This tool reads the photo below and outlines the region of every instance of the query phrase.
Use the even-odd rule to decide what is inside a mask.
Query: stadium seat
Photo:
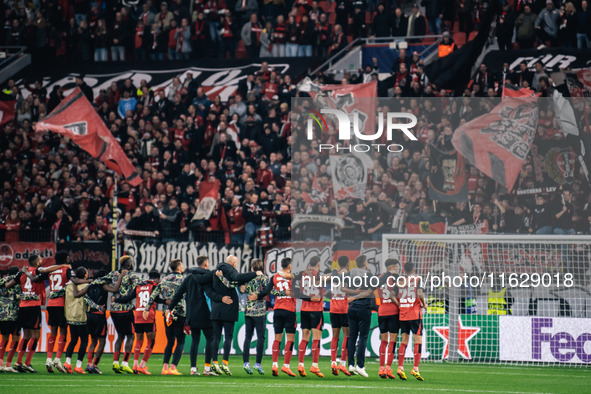
[[[238,43],[236,50],[236,58],[246,58],[247,56],[245,46],[242,40],[241,39]]]

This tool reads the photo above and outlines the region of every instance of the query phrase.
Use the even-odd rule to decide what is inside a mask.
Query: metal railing
[[[426,35],[424,36],[410,36],[388,37],[359,37],[355,39],[316,68],[309,73],[314,75],[331,67],[338,61],[348,52],[349,52],[355,47],[373,44],[382,45],[388,45],[394,42],[405,42],[408,44],[414,44],[416,40],[423,42],[423,41],[432,39],[434,41],[421,52],[421,57],[427,56],[431,54],[434,48],[437,48],[443,35]]]
[[[0,67],[4,67],[13,61],[19,58],[25,54],[26,46],[0,46]]]

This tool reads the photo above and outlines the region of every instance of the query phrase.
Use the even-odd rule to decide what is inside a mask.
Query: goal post
[[[381,264],[384,270],[386,258],[397,258],[403,267],[406,262],[413,262],[425,293],[427,309],[423,317],[423,324],[429,361],[473,362],[513,364],[591,366],[591,235],[497,235],[475,234],[464,235],[424,234],[384,234],[382,238]]]

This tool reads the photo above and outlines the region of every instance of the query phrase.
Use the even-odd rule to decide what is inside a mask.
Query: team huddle
[[[248,273],[237,272],[238,257],[230,256],[214,270],[210,269],[208,257],[197,257],[197,267],[185,272],[182,260],[174,259],[169,262],[171,273],[163,277],[153,270],[146,280],[133,271],[135,261],[129,256],[120,257],[118,271],[97,272],[91,280],[83,266],[72,271],[65,254],[57,253],[55,266],[42,267],[42,260],[37,254],[29,257],[29,266],[20,270],[15,266],[3,272],[0,281],[0,371],[37,373],[31,364],[40,337],[41,306],[46,304],[50,334],[47,341],[47,372],[102,374],[99,365],[104,350],[107,331],[107,301],[111,292],[110,315],[118,337],[114,344],[112,369],[116,374],[126,373],[151,375],[147,364],[154,348],[156,336],[156,307],[162,304],[166,340],[161,375],[181,375],[177,368],[181,359],[186,335],[191,335],[190,375],[198,375],[197,358],[201,336],[205,339],[203,376],[231,375],[229,362],[235,324],[238,320],[240,308],[239,293],[245,294],[245,335],[243,347],[243,368],[248,374],[265,373],[261,363],[265,351],[266,315],[272,297],[274,338],[272,349],[272,376],[279,376],[279,372],[295,377],[291,367],[297,324],[296,306],[301,299],[297,373],[303,378],[308,374],[305,366],[306,350],[312,337],[310,374],[325,377],[319,368],[320,346],[323,329],[324,300],[330,298],[331,352],[331,374],[369,376],[365,368],[365,354],[371,323],[372,306],[377,304],[380,335],[379,376],[385,379],[407,379],[403,362],[412,332],[414,347],[414,361],[411,375],[422,382],[419,366],[421,356],[422,310],[427,306],[412,263],[405,263],[403,269],[404,281],[397,280],[401,269],[398,259],[385,260],[386,272],[376,277],[367,269],[367,258],[362,254],[355,259],[356,268],[350,269],[349,257],[339,256],[337,267],[330,272],[320,273],[321,259],[314,255],[303,272],[293,273],[291,258],[284,258],[279,262],[281,269],[270,278],[264,275],[262,260],[252,259]],[[334,276],[341,278],[341,286],[327,288],[317,284]],[[365,278],[364,286],[348,286],[344,278]],[[256,363],[250,365],[250,350],[256,329]],[[399,332],[401,333],[396,374],[392,369]],[[279,357],[285,332],[283,365],[279,367]],[[75,363],[71,360],[77,344],[79,348]],[[223,335],[221,364],[218,358]],[[71,337],[66,345],[68,328]],[[61,363],[65,348],[65,362]]]

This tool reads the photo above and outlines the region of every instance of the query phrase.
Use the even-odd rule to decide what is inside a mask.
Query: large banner
[[[577,318],[501,316],[499,320],[499,357],[501,361],[513,361],[591,364],[591,319]]]
[[[330,155],[330,168],[335,199],[338,201],[350,198],[365,200],[365,193],[367,185],[369,172],[373,167],[373,162],[369,156],[363,153],[346,155]]]
[[[33,254],[38,254],[43,260],[42,266],[49,266],[55,264],[55,256],[56,248],[54,242],[18,242],[6,243],[2,242],[0,245],[0,269],[3,270],[11,266],[16,265],[20,267],[28,266],[28,258]]]
[[[512,189],[520,173],[523,163],[526,159],[535,136],[538,119],[538,109],[537,102],[530,98],[506,98],[490,112],[472,120],[459,127],[453,135],[452,142],[457,151],[471,164],[475,166],[482,172],[508,189]]]
[[[540,50],[533,49],[502,51],[498,50],[487,53],[482,63],[487,65],[488,70],[502,70],[504,63],[509,63],[509,68],[512,72],[519,70],[521,61],[525,61],[530,70],[534,70],[534,65],[537,61],[541,61],[545,70],[573,69],[588,67],[588,62],[591,61],[591,52],[587,50],[572,49],[557,47],[555,48],[547,48]]]
[[[112,245],[110,242],[98,241],[86,241],[82,242],[75,242],[57,243],[57,251],[64,251],[68,253],[70,263],[73,269],[75,269],[81,266],[91,270],[111,270],[112,249]]]
[[[147,65],[143,63],[134,64],[126,63],[93,63],[84,70],[84,80],[93,90],[95,98],[99,95],[100,89],[108,89],[112,82],[118,82],[130,78],[135,86],[139,86],[141,80],[146,80],[154,91],[160,88],[166,88],[171,85],[174,78],[179,78],[184,81],[188,72],[192,74],[197,86],[202,86],[207,96],[212,100],[217,95],[221,96],[222,101],[226,101],[228,97],[236,93],[239,82],[248,75],[258,71],[261,67],[261,62],[244,59],[194,60],[183,62],[177,62],[173,65],[169,62],[151,63]],[[33,82],[41,75],[46,75],[42,80],[43,87],[50,93],[55,85],[59,85],[63,87],[67,96],[75,86],[75,79],[81,72],[79,67],[68,70],[61,67],[53,70],[43,70],[42,74],[30,67],[20,74],[16,84],[26,99],[33,88]],[[296,58],[290,59],[268,59],[269,66],[279,74],[289,74],[293,80],[307,72],[308,68],[314,64],[316,58]]]
[[[170,273],[169,262],[173,259],[178,258],[182,260],[186,269],[197,268],[197,257],[201,255],[205,255],[209,257],[210,263],[210,267],[215,268],[229,256],[234,255],[238,257],[239,262],[238,271],[243,272],[250,272],[250,262],[253,257],[252,249],[244,249],[242,245],[229,247],[211,242],[207,243],[193,242],[182,242],[150,243],[138,241],[125,240],[124,245],[124,252],[134,257],[137,265],[137,272],[146,274],[153,270],[163,273]]]

